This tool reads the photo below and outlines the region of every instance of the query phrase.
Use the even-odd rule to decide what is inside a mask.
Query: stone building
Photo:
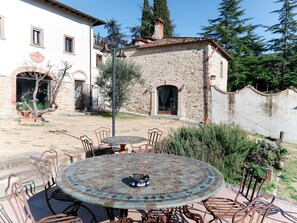
[[[37,96],[40,103],[45,107],[51,92],[52,83],[57,77],[57,71],[56,66],[61,67],[61,61],[65,61],[72,65],[68,76],[64,80],[63,85],[57,99],[59,107],[56,113],[70,113],[76,110],[84,110],[87,106],[91,107],[97,101],[93,87],[94,76],[98,73],[96,65],[96,60],[100,59],[100,52],[95,50],[93,46],[93,27],[106,23],[102,20],[91,16],[53,0],[10,0],[1,3],[0,12],[0,59],[1,63],[0,70],[0,117],[15,117],[17,114],[17,106],[21,101],[21,95],[26,94],[34,85],[34,79],[28,76],[29,72],[36,71],[41,74],[46,74],[47,76],[41,88],[44,93],[39,93]],[[52,70],[48,71],[47,64],[47,63],[54,65]]]
[[[163,20],[156,20],[154,35],[150,38],[140,38],[136,39],[133,45],[125,49],[125,53],[129,59],[134,61],[141,66],[143,79],[146,81],[144,85],[135,85],[130,89],[131,93],[130,101],[125,107],[128,111],[138,113],[161,117],[168,116],[196,122],[208,122],[211,118],[211,95],[210,86],[215,85],[222,90],[226,90],[227,86],[227,80],[228,60],[233,59],[212,39],[185,37],[163,38]]]

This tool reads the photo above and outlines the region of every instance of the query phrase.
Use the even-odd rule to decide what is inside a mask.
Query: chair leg
[[[63,213],[69,215],[77,216],[78,209],[80,208],[80,205],[76,204],[78,203],[74,203],[70,205],[65,208],[62,212]]]
[[[202,223],[204,222],[202,217],[201,215],[197,213],[193,213],[189,210],[187,205],[183,206],[183,212],[186,217],[193,220],[197,223]]]
[[[79,208],[83,208],[87,210],[90,214],[92,217],[91,223],[97,223],[97,220],[94,214],[88,207],[83,204],[82,205],[81,203]]]
[[[65,208],[63,212],[64,213],[68,215],[78,216],[78,213],[79,209],[83,209],[82,208],[88,211],[91,216],[92,216],[92,221],[91,219],[90,223],[97,223],[97,220],[94,214],[88,207],[83,204],[81,203],[83,202],[77,202],[73,203],[73,204]],[[67,210],[71,209],[70,210],[70,211]]]
[[[113,208],[105,207],[105,210],[110,221],[111,222],[115,221],[114,212],[113,213]]]

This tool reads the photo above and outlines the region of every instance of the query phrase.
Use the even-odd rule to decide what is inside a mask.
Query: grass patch
[[[279,177],[280,179],[278,183],[277,182],[278,188],[278,193],[277,191],[278,196],[285,198],[294,199],[292,200],[297,201],[297,192],[296,188],[297,182],[297,171],[296,173],[297,165],[297,161],[296,157],[297,151],[293,152],[291,152],[286,161],[285,167],[284,167],[280,176]]]
[[[142,116],[137,115],[129,113],[121,112],[119,112],[116,117],[116,119],[124,120],[128,120],[137,119],[141,118]],[[112,113],[110,112],[105,111],[102,111],[94,113],[91,115],[96,116],[100,116],[104,118],[112,118]]]

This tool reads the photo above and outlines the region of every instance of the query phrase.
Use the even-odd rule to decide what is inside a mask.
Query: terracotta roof
[[[169,38],[164,38],[160,40],[149,41],[151,42],[142,45],[138,48],[141,49],[155,47],[167,46],[170,45],[179,44],[201,42],[208,42],[211,44],[220,52],[230,60],[232,60],[232,58],[217,42],[212,39],[208,38],[189,37],[173,37]]]
[[[94,17],[80,11],[70,7],[55,0],[39,0],[37,1],[48,3],[46,4],[51,4],[52,6],[69,12],[77,15],[78,16],[82,17],[88,20],[91,20],[93,24],[93,26],[96,26],[106,24],[106,22],[105,21]]]

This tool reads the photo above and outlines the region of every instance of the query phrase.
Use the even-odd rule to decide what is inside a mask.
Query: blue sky
[[[219,14],[218,9],[221,0],[167,0],[171,18],[176,26],[175,32],[178,36],[191,37],[197,37],[199,32],[201,31],[201,26],[208,26],[208,19],[212,19],[217,18]],[[126,35],[130,35],[129,29],[125,28],[140,25],[141,13],[142,13],[141,8],[144,0],[58,0],[62,3],[81,11],[98,18],[106,21],[114,18],[121,24],[122,30]],[[245,12],[246,13],[245,18],[253,18],[250,22],[254,24],[272,25],[278,23],[278,15],[270,12],[279,8],[279,4],[274,3],[274,0],[243,0],[241,5]],[[265,32],[265,28],[257,28],[257,34],[268,39],[272,37],[269,33]],[[106,32],[102,25],[94,29],[95,34],[99,32],[101,36],[106,36]],[[150,0],[150,4],[153,5],[153,0]]]

